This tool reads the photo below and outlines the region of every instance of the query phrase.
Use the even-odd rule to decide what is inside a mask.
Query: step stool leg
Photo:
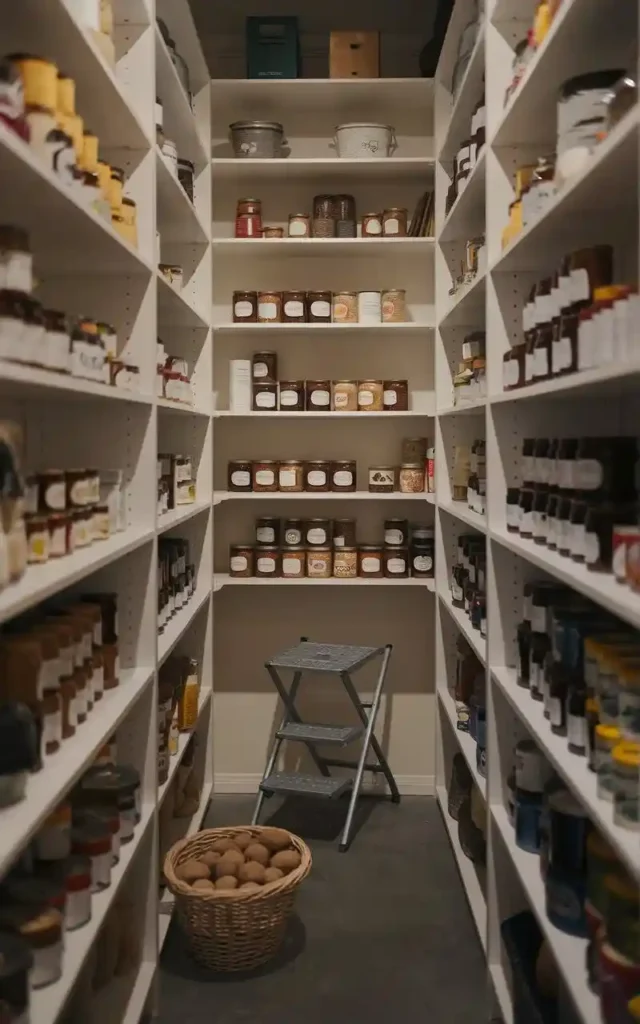
[[[273,744],[271,754],[268,760],[267,765],[263,774],[263,780],[269,776],[273,771],[275,767],[281,746],[283,741],[276,736]],[[251,822],[252,825],[257,825],[259,822],[259,817],[265,800],[267,795],[259,786],[256,803]]]
[[[302,672],[295,672],[289,694],[279,679],[276,675],[274,681],[278,692],[282,699],[285,706],[285,712],[280,726],[280,730],[291,720],[288,709],[290,700],[295,714],[295,699],[302,676]],[[269,776],[274,770],[283,740],[276,736],[263,775],[263,780]],[[258,793],[251,824],[258,824],[259,817],[267,794],[258,786]],[[268,672],[274,677],[271,671],[267,665]]]
[[[371,719],[377,716],[382,689],[378,701],[374,699],[369,706],[369,717],[365,711],[365,705],[361,702],[356,689],[349,675],[345,673],[342,677],[343,683],[356,710],[364,725],[368,726]],[[375,754],[389,787],[392,803],[400,803],[400,795],[392,772],[386,757],[374,732],[372,730],[370,741],[371,747]],[[386,667],[383,663],[383,671],[386,675]]]
[[[288,692],[286,687],[273,667],[267,664],[266,667],[285,707],[285,717],[282,727],[290,722],[301,723],[302,719],[295,706],[295,700],[302,675],[301,671],[295,673],[291,687]],[[308,751],[317,768],[323,776],[330,777],[330,772],[324,761],[317,752],[313,744],[305,743]]]

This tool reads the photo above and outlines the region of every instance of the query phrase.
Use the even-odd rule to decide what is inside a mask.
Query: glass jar
[[[294,291],[284,291],[282,295],[282,323],[304,323],[306,320],[306,295],[304,291],[296,290]]]
[[[230,460],[228,464],[228,490],[234,492],[251,492],[252,488],[252,463],[247,460]]]
[[[310,492],[328,492],[331,488],[331,463],[325,460],[313,460],[304,463],[304,490]]]
[[[257,293],[257,322],[262,323],[278,323],[282,321],[282,293],[275,291],[262,291]],[[276,375],[271,379],[277,379]]]
[[[281,574],[281,555],[280,550],[276,547],[269,547],[265,546],[256,551],[255,566],[255,576],[258,578],[279,578]]]
[[[385,410],[392,411],[408,411],[409,406],[408,397],[408,380],[389,380],[383,382],[383,406]]]
[[[253,291],[235,291],[233,294],[233,323],[256,323],[258,319],[258,299],[257,292]]]
[[[295,412],[304,411],[306,403],[305,386],[305,381],[300,380],[296,381],[280,381],[279,388],[279,408],[284,411]]]
[[[364,380],[359,383],[357,401],[358,399],[358,410],[365,412],[378,412],[383,410],[383,392],[384,394],[383,382],[379,380]]]
[[[309,323],[331,323],[331,309],[332,295],[330,291],[307,291],[306,296],[308,319]]]
[[[288,220],[288,236],[294,238],[309,238],[311,234],[311,219],[309,215],[302,213],[290,214]]]
[[[284,229],[280,227],[270,226],[265,226],[262,230],[262,237],[265,239],[282,239],[284,236]]]
[[[330,411],[331,405],[331,382],[328,380],[307,380],[305,385],[306,397],[306,407],[307,411]]]
[[[255,554],[253,545],[241,544],[243,545],[230,545],[230,551],[229,572],[231,577],[246,578],[254,576]]]
[[[384,574],[385,578],[394,579],[407,578],[409,574],[409,553],[406,547],[397,547],[385,546],[383,550]]]
[[[260,381],[262,382],[252,384],[252,409],[256,412],[271,412],[276,410],[278,405],[278,384],[274,381]]]
[[[613,802],[615,790],[615,783],[613,761],[613,750],[621,742],[621,735],[619,729],[612,725],[599,724],[595,730],[595,768],[597,776],[597,798]]]
[[[280,547],[280,519],[277,517],[268,516],[257,518],[255,526],[255,540],[257,546]]]
[[[384,520],[384,542],[385,546],[398,547],[407,547],[409,542],[409,527],[408,520],[395,518]]]
[[[384,236],[399,237],[407,236],[408,211],[406,208],[388,208],[383,211],[382,220],[382,228]]]
[[[303,492],[305,481],[304,474],[304,464],[298,460],[285,460],[280,462],[278,476],[278,490],[285,493],[298,492]]]
[[[370,467],[368,473],[368,490],[373,493],[391,493],[395,491],[396,481],[396,467],[392,466],[380,466],[376,467]]]
[[[332,296],[332,319],[334,323],[346,324],[358,322],[358,297],[356,291],[343,291],[341,292],[334,292]]]
[[[331,547],[323,546],[325,547],[313,547],[306,550],[306,573],[308,578],[317,578],[327,579],[332,577],[333,555]]]
[[[331,491],[341,493],[352,492],[356,492],[357,469],[355,460],[334,461],[331,465]]]
[[[380,213],[367,213],[362,218],[362,237],[373,238],[377,238],[381,237],[383,232],[382,223],[382,217]]]
[[[382,291],[382,323],[393,323],[406,322],[407,318],[406,297],[406,291],[403,289],[387,289]]]
[[[428,438],[405,438],[402,440],[401,455],[401,459],[403,463],[420,463],[424,462],[427,456],[428,446]]]
[[[612,751],[613,765],[614,791],[614,824],[631,831],[640,831],[640,744],[633,742],[626,741],[616,745]]]
[[[297,579],[304,578],[306,566],[306,550],[303,546],[287,547],[282,553],[282,577],[285,578]]]
[[[331,545],[332,539],[332,525],[330,520],[326,518],[312,518],[304,522],[304,533],[303,544],[309,548],[324,548]]]
[[[254,215],[238,214],[235,220],[235,238],[259,238],[263,237],[262,221],[260,215]]]
[[[358,552],[358,576],[364,578],[383,578],[384,574],[383,559],[383,550],[382,545],[376,544],[370,545],[360,545]]]
[[[252,463],[252,490],[256,492],[276,492],[278,489],[278,463],[273,460],[262,460]]]
[[[333,544],[334,548],[343,547],[356,547],[356,519],[336,519],[333,523]]]
[[[339,547],[334,549],[333,564],[333,576],[342,579],[347,579],[356,578],[358,573],[358,555],[356,547]]]
[[[402,464],[400,468],[399,480],[401,493],[420,493],[425,491],[425,469],[424,464],[410,464]]]
[[[282,535],[282,547],[286,548],[303,546],[304,536],[303,520],[295,518],[284,519]]]
[[[435,552],[434,531],[429,529],[422,531],[415,531],[410,544],[410,558],[411,576],[417,578],[434,578],[434,564]]]
[[[237,200],[236,213],[238,216],[245,215],[257,215],[261,216],[262,210],[261,200],[252,198],[241,198]]]
[[[358,411],[358,382],[354,380],[340,380],[331,382],[332,398],[332,408],[336,411]]]

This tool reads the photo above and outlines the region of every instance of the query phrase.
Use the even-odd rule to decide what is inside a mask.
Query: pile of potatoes
[[[238,833],[234,839],[219,839],[213,843],[211,849],[196,859],[189,859],[176,868],[176,876],[197,891],[227,890],[258,891],[265,885],[280,879],[298,867],[301,862],[301,855],[292,846],[286,834],[277,830],[265,829],[258,840],[248,833]]]

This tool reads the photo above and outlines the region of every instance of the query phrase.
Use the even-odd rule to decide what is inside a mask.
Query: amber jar
[[[279,408],[284,411],[295,412],[304,411],[306,398],[305,393],[305,380],[300,380],[296,381],[280,381],[279,388]]]
[[[408,411],[408,380],[389,380],[383,382],[383,406],[386,411]]]
[[[259,578],[278,578],[281,574],[281,555],[278,547],[262,547],[256,552],[255,567],[255,576]]]
[[[252,489],[256,492],[276,492],[278,489],[278,463],[273,460],[262,460],[252,463]]]
[[[235,492],[251,492],[252,488],[252,463],[247,460],[231,460],[228,464],[228,490]]]
[[[253,291],[235,291],[233,294],[233,323],[256,323],[258,319],[258,303],[257,292]]]
[[[285,291],[282,295],[282,322],[287,323],[302,323],[306,322],[306,295],[304,291],[297,290],[295,291]]]
[[[257,321],[260,323],[277,323],[282,321],[282,292],[269,291],[267,292],[258,292],[257,297],[258,308],[257,313]]]
[[[306,547],[313,548],[323,548],[331,545],[332,535],[331,520],[324,518],[315,518],[304,521],[304,535],[303,542]]]
[[[328,380],[306,380],[306,407],[307,411],[329,411],[331,406],[331,382]]]
[[[382,217],[382,227],[384,236],[398,237],[407,235],[408,212],[406,208],[389,208],[384,210]]]
[[[331,323],[331,311],[332,295],[330,291],[310,291],[306,293],[308,320],[311,323]]]
[[[339,547],[334,549],[333,568],[333,576],[340,579],[352,578],[356,578],[358,573],[358,553],[356,547]]]
[[[591,305],[594,289],[611,285],[613,280],[613,251],[610,245],[600,245],[573,252],[568,258],[566,269],[568,277],[568,287],[561,288],[561,321],[559,329],[564,347],[568,338],[570,349],[570,362],[567,350],[560,373],[576,372],[579,367],[578,340],[578,327],[581,313]]]
[[[409,543],[409,527],[408,520],[395,518],[384,520],[384,544],[388,547],[407,547]]]
[[[359,383],[358,392],[358,410],[364,412],[378,412],[383,410],[383,382],[378,380],[364,380]]]
[[[368,473],[368,490],[373,493],[393,493],[396,488],[396,467],[392,466],[377,466],[375,467],[370,467]]]
[[[358,576],[365,578],[382,578],[384,575],[383,552],[382,545],[361,545],[358,550]]]
[[[255,538],[257,547],[280,547],[280,521],[279,517],[267,516],[256,519]]]
[[[325,460],[313,460],[305,463],[304,470],[304,490],[310,492],[328,492],[331,488],[331,463]]]
[[[277,353],[271,351],[255,352],[252,357],[252,379],[254,383],[277,382],[278,378],[278,366]]]
[[[282,554],[282,578],[304,578],[306,566],[306,549],[301,546],[287,548]]]
[[[278,480],[278,488],[280,492],[300,492],[304,491],[305,479],[304,464],[298,460],[285,460],[279,463]]]
[[[48,470],[37,475],[36,480],[38,499],[38,511],[45,513],[56,513],[64,511],[67,506],[65,474],[63,470]]]
[[[282,542],[283,548],[296,547],[303,545],[304,535],[304,528],[302,519],[290,518],[283,521]]]
[[[383,550],[384,572],[384,577],[392,579],[407,578],[409,574],[409,560],[408,549],[405,547],[394,547],[386,546]]]
[[[231,577],[248,578],[254,576],[255,554],[253,545],[230,545],[230,552],[229,571]]]
[[[334,323],[358,323],[358,295],[356,291],[333,292],[332,301],[332,318]]]
[[[424,463],[420,464],[402,464],[400,468],[399,483],[401,493],[419,493],[425,491],[425,468]]]
[[[356,546],[356,520],[348,518],[334,520],[333,525],[333,544],[334,548],[345,547],[351,548]]]
[[[331,465],[331,491],[341,493],[352,492],[356,491],[357,469],[356,462],[353,460],[334,461]]]
[[[326,579],[332,576],[333,554],[331,547],[323,546],[325,547],[315,547],[307,549],[306,554],[306,567],[307,577],[312,578],[321,578]]]
[[[383,229],[382,226],[382,218],[380,213],[367,213],[362,218],[362,236],[373,238],[382,236]]]
[[[357,411],[358,407],[358,382],[354,380],[338,380],[331,383],[332,395],[332,408],[336,411]]]
[[[259,383],[253,383],[252,388],[252,407],[255,412],[268,412],[277,410],[278,402],[278,384],[274,381],[264,381]]]

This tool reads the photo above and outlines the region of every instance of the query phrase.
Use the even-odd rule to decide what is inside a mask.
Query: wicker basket
[[[300,838],[284,830],[267,830],[281,832],[301,855],[301,865],[280,880],[265,885],[258,891],[196,891],[175,876],[175,868],[190,858],[198,858],[211,849],[215,841],[248,832],[258,841],[266,829],[259,826],[244,827],[208,829],[174,845],[165,857],[164,872],[169,889],[175,895],[178,916],[190,940],[194,959],[203,966],[218,971],[246,971],[261,965],[275,955],[283,941],[298,887],[310,871],[312,861],[310,850]]]

